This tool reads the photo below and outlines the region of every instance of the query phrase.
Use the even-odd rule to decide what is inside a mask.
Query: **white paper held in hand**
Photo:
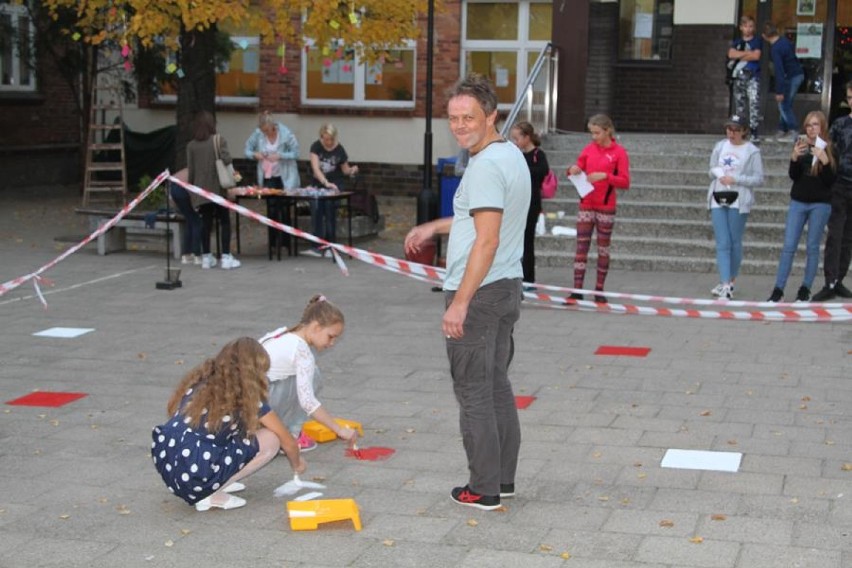
[[[819,149],[825,149],[827,146],[827,142],[823,139],[821,137],[817,136],[815,140],[815,147]],[[812,166],[817,164],[818,159],[816,155],[814,155],[812,161]]]
[[[593,185],[588,180],[585,173],[581,171],[579,174],[568,176],[569,181],[575,186],[581,198],[583,198],[594,190]]]

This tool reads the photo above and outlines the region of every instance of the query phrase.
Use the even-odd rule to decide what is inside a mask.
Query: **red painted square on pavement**
[[[637,347],[611,346],[603,345],[598,348],[595,353],[597,355],[621,356],[646,357],[651,350],[649,347]]]
[[[48,407],[59,407],[79,399],[87,396],[87,393],[78,393],[38,391],[10,401],[5,402],[9,405],[31,406]]]
[[[531,405],[535,401],[537,397],[532,396],[515,395],[516,405],[517,409],[525,409]]]

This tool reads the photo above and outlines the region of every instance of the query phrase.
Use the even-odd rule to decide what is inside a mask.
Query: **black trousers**
[[[824,257],[824,273],[827,284],[842,281],[848,272],[852,258],[852,185],[837,181],[832,190],[831,213],[828,223],[828,233],[825,246]]]

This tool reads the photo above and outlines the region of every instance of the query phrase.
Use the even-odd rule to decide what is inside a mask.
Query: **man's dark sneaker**
[[[467,486],[454,488],[451,492],[451,499],[459,504],[473,507],[484,510],[494,510],[500,507],[500,496],[495,496],[481,495],[474,492]]]
[[[584,300],[584,298],[582,294],[576,293],[572,293],[566,298],[565,303],[567,305],[572,305],[576,303],[576,301],[580,300]]]
[[[500,498],[511,498],[515,496],[515,487],[514,483],[509,484],[500,484]]]
[[[597,303],[605,304],[608,303],[607,297],[599,295],[595,295],[594,300]]]
[[[833,287],[829,285],[825,285],[820,291],[813,295],[812,300],[816,302],[822,302],[834,299],[837,295]]]
[[[796,302],[809,302],[811,298],[810,289],[805,286],[801,286],[797,293]]]
[[[841,282],[837,282],[834,287],[834,291],[837,296],[844,298],[852,298],[852,292]]]
[[[772,292],[770,296],[767,300],[767,302],[780,302],[783,298],[783,290],[777,287],[775,287]]]

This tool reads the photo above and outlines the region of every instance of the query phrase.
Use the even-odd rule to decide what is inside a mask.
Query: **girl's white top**
[[[313,379],[316,368],[315,357],[307,343],[296,334],[287,333],[287,327],[282,327],[265,335],[259,340],[268,353],[270,360],[270,366],[267,376],[270,382],[285,380],[295,376],[298,399],[301,407],[309,415],[313,414],[321,405],[315,395],[313,388]]]

